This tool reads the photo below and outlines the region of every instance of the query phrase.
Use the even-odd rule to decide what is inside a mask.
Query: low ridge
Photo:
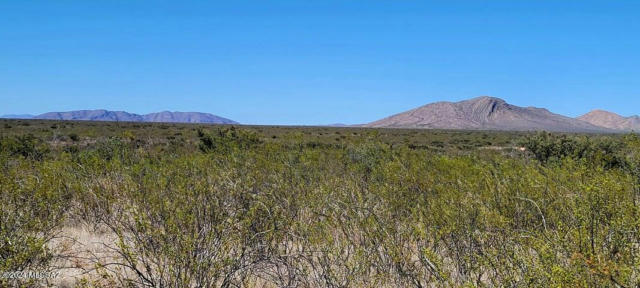
[[[615,113],[607,111],[601,110],[594,110],[590,112],[577,118],[577,119],[599,126],[611,129],[621,130],[628,131],[640,131],[640,116],[635,115],[628,117],[624,117]]]

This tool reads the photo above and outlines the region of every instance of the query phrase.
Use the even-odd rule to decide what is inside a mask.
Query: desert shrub
[[[67,136],[69,136],[69,139],[73,141],[74,142],[75,142],[79,141],[79,137],[78,134],[74,133],[71,133]]]
[[[626,164],[622,153],[624,142],[607,137],[593,139],[586,137],[559,135],[561,136],[545,132],[540,132],[534,135],[526,137],[519,143],[524,147],[538,160],[544,163],[558,161],[564,158],[582,159],[595,165],[600,165],[607,168],[622,167]]]
[[[631,134],[624,137],[625,149],[625,156],[626,164],[625,169],[630,176],[632,177],[634,185],[634,202],[636,205],[640,205],[640,137],[636,134]]]
[[[211,158],[199,156],[195,158],[178,159],[151,166],[147,163],[142,163],[129,174],[122,175],[123,171],[109,173],[107,177],[119,177],[119,182],[113,182],[111,178],[96,180],[91,192],[94,196],[86,198],[103,204],[89,206],[89,214],[98,215],[90,221],[98,221],[119,238],[111,248],[119,254],[118,264],[111,266],[106,262],[104,267],[116,272],[115,276],[119,283],[156,287],[208,287],[212,286],[235,287],[243,283],[253,267],[267,258],[266,246],[279,228],[287,226],[272,207],[275,199],[252,190],[251,177],[245,171],[244,162],[214,162]],[[116,184],[112,186],[102,185],[106,181]]]
[[[219,152],[224,153],[239,149],[249,149],[263,143],[256,133],[245,129],[238,129],[233,126],[229,128],[224,128],[216,130],[211,133],[206,133],[201,130],[196,131],[200,140],[199,149],[203,152]]]
[[[74,145],[69,145],[71,146],[65,146],[63,149],[63,151],[72,155],[72,156],[76,156],[80,151],[80,149],[79,147]]]
[[[445,143],[441,142],[443,141],[439,141],[435,140],[437,141],[432,141],[431,144],[432,145],[436,147],[443,148],[445,147]]]
[[[48,145],[41,140],[30,134],[22,136],[17,136],[10,138],[6,138],[0,139],[0,150],[2,153],[6,153],[12,156],[22,156],[22,157],[39,161],[43,159],[49,151]]]
[[[520,287],[633,287],[640,283],[640,155],[639,137],[555,135],[533,135],[528,147],[533,161],[523,154],[471,149],[459,152],[449,144],[452,137],[468,137],[452,142],[474,145],[474,133],[433,132],[439,137],[419,142],[387,141],[395,131],[384,135],[366,129],[361,136],[333,142],[334,132],[322,139],[302,133],[278,133],[279,137],[262,142],[261,135],[244,128],[223,127],[166,141],[166,133],[149,134],[148,142],[105,136],[76,145],[53,149],[40,160],[3,148],[0,158],[0,187],[4,201],[0,235],[1,266],[7,263],[28,263],[26,267],[53,267],[52,261],[62,256],[47,241],[66,219],[113,237],[115,241],[105,243],[113,258],[94,255],[92,269],[97,269],[108,287]],[[107,131],[98,125],[81,135]],[[116,128],[112,135],[125,136]],[[428,147],[442,144],[443,150]]]
[[[114,159],[125,159],[127,154],[128,147],[127,147],[126,143],[119,138],[115,137],[110,138],[103,141],[99,141],[94,147],[93,151],[98,157],[107,161]]]
[[[122,139],[129,141],[134,141],[136,137],[135,136],[133,132],[129,130],[126,130],[122,132]]]
[[[137,141],[125,141],[118,137],[111,137],[97,140],[96,142],[86,146],[70,145],[63,148],[62,150],[70,155],[70,160],[89,170],[81,173],[102,173],[107,166],[113,166],[132,165],[139,162],[145,157],[151,157],[153,150],[146,150],[140,149],[141,143]]]
[[[369,172],[382,162],[389,159],[390,154],[389,147],[390,146],[380,143],[365,142],[360,144],[350,145],[346,150],[346,155],[348,160],[352,163],[359,167],[363,168]]]
[[[450,155],[400,147],[394,148],[374,140],[340,147],[270,143],[247,147],[235,136],[223,141],[225,149],[212,148],[216,153],[179,155],[175,157],[131,156],[137,161],[125,162],[96,158],[101,165],[83,165],[85,174],[97,176],[83,181],[92,184],[89,195],[82,196],[91,221],[108,227],[118,240],[111,248],[118,252],[118,265],[105,266],[117,282],[137,286],[197,286],[251,287],[263,282],[279,287],[328,287],[533,286],[631,286],[639,280],[638,204],[634,204],[634,179],[624,167],[592,165],[582,158],[564,157],[546,163],[506,157],[499,153]]]
[[[42,164],[35,168],[29,163],[22,160],[3,169],[0,178],[0,271],[6,272],[13,271],[53,271],[52,263],[61,255],[57,247],[53,247],[48,244],[60,237],[60,229],[71,203],[72,195],[68,185],[67,173],[68,169],[64,164],[56,163]],[[27,287],[33,285],[34,279],[10,279],[0,278],[0,286],[7,287],[23,286]]]

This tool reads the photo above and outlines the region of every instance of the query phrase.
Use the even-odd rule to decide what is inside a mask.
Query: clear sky
[[[597,107],[625,115],[640,114],[640,1],[517,0],[497,1],[416,1],[404,0],[374,1],[308,1],[226,1],[58,0],[54,1],[0,0],[0,114],[15,114],[100,108],[145,113],[167,110],[208,112],[248,124],[299,124],[364,123],[434,101],[454,101],[485,95],[500,97],[515,105],[544,107],[561,114],[577,116]]]

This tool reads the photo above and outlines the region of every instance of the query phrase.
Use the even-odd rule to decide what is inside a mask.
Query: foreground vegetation
[[[140,124],[4,121],[0,146],[0,271],[59,271],[72,268],[84,271],[73,285],[89,287],[476,287],[636,287],[640,282],[640,139],[634,135],[577,135],[324,128],[234,127]],[[103,253],[76,251],[57,244],[75,240],[65,227],[78,227],[104,237]],[[1,286],[56,285],[55,279],[0,279]],[[91,265],[77,265],[80,259]]]

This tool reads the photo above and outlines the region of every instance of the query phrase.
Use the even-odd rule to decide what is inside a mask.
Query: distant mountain
[[[635,115],[628,117],[624,117],[615,113],[607,111],[601,110],[594,110],[590,112],[577,118],[577,119],[599,126],[612,129],[628,131],[640,131],[640,116]]]
[[[34,115],[26,114],[6,114],[8,115],[4,115],[0,116],[0,118],[11,119],[30,119],[34,117]]]
[[[188,123],[203,123],[226,124],[238,124],[238,123],[229,119],[206,113],[192,112],[174,112],[164,111],[157,113],[152,113],[144,115],[143,118],[145,122],[165,122]]]
[[[37,119],[62,120],[79,120],[102,121],[144,122],[163,122],[186,123],[200,123],[223,124],[237,124],[239,123],[229,119],[206,113],[194,112],[171,112],[167,111],[142,115],[120,111],[100,110],[81,110],[65,112],[51,112],[31,117]]]
[[[143,116],[135,114],[122,111],[111,111],[105,110],[99,109],[101,110],[82,110],[63,112],[51,112],[38,115],[33,117],[35,119],[62,120],[77,120],[100,121],[115,121],[138,122],[143,122]]]
[[[552,113],[545,109],[532,107],[521,107],[509,104],[498,98],[485,96],[458,102],[438,102],[426,105],[364,125],[366,127],[388,127],[411,128],[488,130],[528,131],[539,130],[562,132],[613,132],[612,130],[572,118]]]

